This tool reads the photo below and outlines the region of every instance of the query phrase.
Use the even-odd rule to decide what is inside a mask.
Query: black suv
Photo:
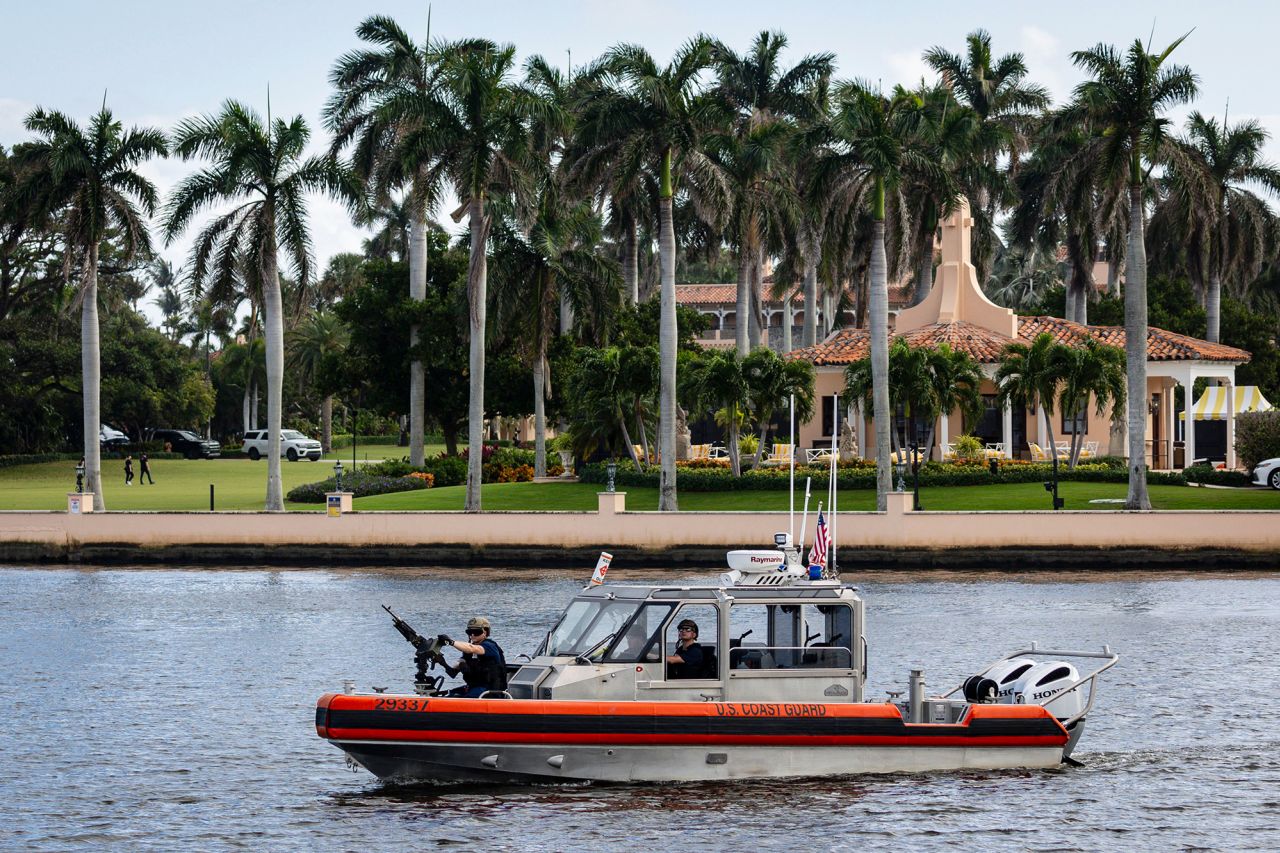
[[[192,431],[175,429],[157,429],[152,432],[151,440],[164,442],[166,451],[182,453],[187,459],[208,458],[216,458],[220,456],[221,446],[219,442],[212,440],[205,440]]]

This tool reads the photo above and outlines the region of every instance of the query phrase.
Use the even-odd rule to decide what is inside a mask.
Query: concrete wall
[[[76,516],[55,512],[0,512],[0,561],[47,561],[284,563],[323,566],[331,563],[453,561],[468,563],[589,565],[596,550],[612,550],[616,565],[691,563],[722,566],[725,549],[770,546],[773,532],[788,529],[787,513],[625,512],[625,494],[602,495],[600,512],[356,513],[333,519],[322,513],[163,513],[117,512]],[[840,513],[837,523],[841,558],[847,565],[1030,567],[1034,565],[1149,568],[1159,565],[1280,567],[1280,513],[1261,511],[908,512],[909,495],[895,496],[888,513]]]

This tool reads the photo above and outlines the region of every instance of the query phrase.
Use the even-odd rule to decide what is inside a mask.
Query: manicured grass
[[[265,464],[246,460],[158,460],[151,463],[157,484],[124,486],[122,460],[104,460],[107,505],[110,510],[207,510],[209,483],[214,483],[217,510],[259,510],[265,498]],[[65,510],[65,493],[74,488],[74,462],[55,462],[0,469],[0,510]],[[594,511],[600,485],[587,483],[510,483],[483,486],[483,506],[488,510]],[[924,488],[920,500],[927,510],[1048,510],[1048,495],[1038,482],[1006,485]],[[1280,509],[1280,492],[1262,489],[1219,489],[1154,485],[1150,487],[1153,504],[1160,509]],[[789,505],[786,491],[740,491],[736,492],[685,492],[679,496],[680,509],[687,511],[785,511]],[[455,486],[367,497],[354,501],[356,511],[462,510],[466,487]],[[1118,504],[1090,504],[1092,499],[1124,499],[1126,484],[1065,482],[1059,488],[1069,510],[1116,509]],[[331,476],[332,462],[282,462],[284,490]],[[874,508],[874,493],[868,490],[847,490],[840,494],[840,509],[865,512]],[[657,489],[626,489],[628,510],[657,510]],[[324,507],[314,504],[288,504],[290,510],[319,511]],[[814,493],[809,507],[815,512],[819,495]],[[803,494],[797,494],[797,510],[801,508]]]
[[[935,487],[921,490],[921,503],[927,510],[952,511],[1049,510],[1049,496],[1038,482],[1008,485]],[[515,483],[485,485],[481,496],[485,510],[595,510],[600,485],[580,483]],[[1152,485],[1150,489],[1153,505],[1159,509],[1280,509],[1280,491],[1256,489],[1219,489]],[[685,492],[678,496],[681,511],[785,511],[789,505],[786,491],[741,491],[737,492]],[[355,510],[462,510],[466,487],[457,486],[360,498],[354,502]],[[1125,483],[1061,483],[1059,492],[1070,510],[1118,509],[1118,504],[1090,504],[1093,499],[1123,499],[1128,489]],[[875,494],[868,490],[848,490],[840,493],[840,509],[849,511],[874,510]],[[657,510],[658,499],[656,488],[628,488],[626,502],[629,510]],[[811,496],[811,511],[816,510],[819,496]],[[797,511],[802,507],[802,494],[797,494]]]
[[[133,486],[124,486],[123,460],[103,459],[104,496],[108,510],[138,510],[207,511],[209,506],[209,485],[215,485],[215,508],[221,510],[261,510],[265,504],[266,468],[264,461],[234,460],[154,460],[150,462],[156,485],[141,485],[137,478],[138,462],[134,459],[135,480]],[[0,510],[66,510],[66,493],[75,489],[74,462],[67,461],[0,469]],[[332,475],[331,464],[305,461],[291,463],[285,460],[281,465],[284,491]],[[321,505],[298,505],[293,509],[322,510]]]

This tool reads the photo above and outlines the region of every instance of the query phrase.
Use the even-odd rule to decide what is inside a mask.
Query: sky
[[[237,99],[265,113],[268,87],[274,116],[302,115],[311,127],[316,151],[328,145],[320,114],[330,93],[327,74],[340,54],[360,46],[353,30],[369,14],[391,15],[409,32],[426,36],[429,12],[432,38],[482,37],[515,45],[522,58],[539,53],[553,63],[581,65],[618,43],[639,43],[663,63],[684,40],[703,31],[742,51],[760,30],[782,30],[790,40],[789,64],[809,52],[835,53],[838,77],[911,85],[933,77],[920,56],[933,45],[962,53],[966,34],[981,27],[991,33],[994,53],[1023,52],[1031,80],[1047,87],[1060,104],[1082,78],[1070,62],[1070,51],[1105,43],[1125,46],[1138,37],[1160,48],[1192,30],[1173,56],[1201,77],[1198,100],[1172,114],[1179,124],[1192,109],[1220,117],[1229,108],[1231,122],[1253,117],[1280,138],[1280,96],[1271,85],[1275,34],[1280,31],[1280,4],[1272,2],[1094,2],[983,4],[850,0],[844,3],[701,0],[681,2],[558,0],[425,3],[390,0],[375,4],[330,0],[225,0],[219,3],[79,0],[4,0],[0,5],[0,144],[7,148],[30,137],[22,123],[35,106],[61,110],[83,123],[104,101],[124,124],[171,128],[184,117],[215,112],[224,100]],[[358,251],[367,234],[354,226],[340,204],[318,197],[311,204],[312,234],[320,269],[336,253]],[[142,169],[164,194],[196,166],[176,159],[147,163]],[[196,227],[160,252],[177,266],[186,259]],[[1280,141],[1272,138],[1268,158],[1280,162]]]

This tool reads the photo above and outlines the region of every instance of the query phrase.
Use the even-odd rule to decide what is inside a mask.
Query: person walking
[[[132,457],[131,455],[127,455],[125,459],[125,485],[127,486],[131,485],[134,477]]]
[[[141,453],[139,461],[139,483],[144,484],[149,481],[151,485],[155,483],[150,469],[148,455],[145,453]]]

